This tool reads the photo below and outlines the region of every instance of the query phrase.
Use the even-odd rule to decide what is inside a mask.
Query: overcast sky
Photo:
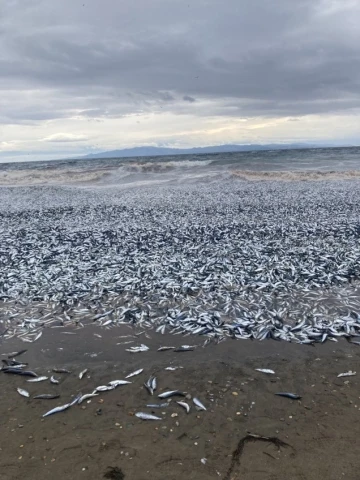
[[[182,147],[234,143],[302,142],[307,141],[360,142],[360,0],[14,0],[0,0],[0,160],[14,160],[52,158],[140,145],[161,145]]]

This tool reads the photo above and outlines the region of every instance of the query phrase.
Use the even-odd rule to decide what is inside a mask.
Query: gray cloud
[[[0,123],[32,123],[77,115],[91,119],[112,118],[161,110],[181,114],[193,112],[196,98],[196,115],[263,116],[287,116],[350,111],[360,108],[360,3],[355,0],[277,0],[269,1],[237,0],[194,0],[190,2],[157,0],[149,6],[148,0],[129,2],[86,0],[64,0],[60,2],[4,0],[0,22]],[[201,99],[209,100],[201,107]]]

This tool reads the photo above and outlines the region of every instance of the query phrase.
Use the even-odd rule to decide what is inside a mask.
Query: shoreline
[[[48,478],[60,479],[103,478],[108,466],[118,466],[128,479],[177,479],[181,477],[198,479],[215,478],[225,479],[231,465],[232,455],[240,439],[249,433],[276,438],[292,446],[278,449],[270,443],[254,442],[245,446],[239,466],[235,466],[231,478],[253,479],[274,478],[280,479],[357,478],[357,451],[348,447],[355,443],[360,432],[360,408],[358,375],[338,379],[337,374],[351,370],[360,372],[360,347],[342,342],[311,347],[277,342],[226,341],[216,346],[197,347],[191,352],[156,351],[162,345],[198,344],[196,336],[188,337],[141,333],[135,338],[136,344],[146,344],[150,351],[134,354],[126,352],[125,336],[133,336],[137,331],[124,327],[116,332],[95,327],[82,333],[80,341],[76,335],[62,335],[57,331],[47,332],[17,360],[29,361],[29,368],[42,375],[50,375],[54,366],[71,369],[72,374],[53,374],[60,379],[60,385],[52,385],[48,382],[28,383],[24,378],[0,373],[1,396],[0,405],[2,429],[0,471],[1,480]],[[150,375],[157,375],[158,393],[171,389],[179,389],[199,398],[208,410],[197,413],[190,399],[191,410],[188,415],[173,399],[168,407],[157,409],[145,408],[146,403],[160,401],[155,395],[151,397],[142,385]],[[144,368],[144,373],[129,379],[132,383],[101,394],[88,402],[44,419],[40,416],[55,406],[67,402],[80,391],[86,394],[98,385],[120,378],[139,368]],[[58,392],[62,396],[56,400],[38,400],[23,398],[15,391],[19,386],[32,394]],[[1,354],[24,348],[23,341],[13,339],[1,345]],[[157,415],[164,419],[158,422],[143,421],[133,416],[138,410]],[[274,395],[277,391],[291,391],[303,396],[299,402]],[[275,370],[275,376],[257,372],[255,368],[269,368]],[[87,367],[89,372],[79,381],[78,372]],[[170,365],[184,367],[173,371],[164,370]]]

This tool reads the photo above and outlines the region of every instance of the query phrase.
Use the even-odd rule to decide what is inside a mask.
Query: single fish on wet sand
[[[146,407],[151,408],[165,408],[169,406],[169,403],[162,403],[160,404],[147,404]]]
[[[67,369],[63,368],[53,368],[53,370],[52,371],[56,373],[63,373],[69,374],[72,372]]]
[[[193,402],[198,410],[202,410],[206,411],[207,410],[206,408],[198,398],[194,397],[193,400]]]
[[[60,395],[58,394],[41,394],[34,396],[33,399],[48,399],[48,400],[52,399],[56,399],[60,397]]]
[[[190,406],[185,402],[179,401],[175,402],[185,409],[188,414],[190,411]]]
[[[86,369],[85,369],[79,373],[79,379],[81,380],[83,377],[88,371],[87,367]]]
[[[40,376],[32,379],[27,380],[27,382],[32,383],[34,383],[48,380],[48,377],[44,376]]]
[[[18,368],[12,367],[4,367],[6,368],[2,368],[1,371],[8,374],[15,374],[23,376],[38,377],[38,376],[35,372],[29,371],[25,371]]]
[[[142,412],[139,412],[135,413],[135,415],[136,417],[141,419],[144,420],[162,420],[162,418],[154,415]]]
[[[132,378],[130,377],[136,376],[143,372],[144,369],[142,368],[140,369],[139,369],[129,374],[124,378],[128,379],[126,378]]]
[[[278,392],[280,393],[275,393],[275,395],[284,397],[289,398],[293,400],[298,400],[302,398],[300,395],[288,392]]]
[[[30,396],[29,392],[26,391],[26,390],[19,388],[17,388],[17,392],[21,395],[25,397],[29,397]]]
[[[355,376],[356,374],[356,372],[354,372],[350,370],[350,371],[343,373],[338,374],[337,376],[338,378],[342,377]]]
[[[274,371],[270,369],[266,369],[256,368],[255,370],[263,373],[270,374],[275,374],[275,372]]]
[[[158,397],[163,399],[164,398],[168,398],[174,396],[185,396],[185,393],[182,392],[178,390],[174,390],[172,391],[167,391],[162,393],[158,395]]]
[[[78,401],[79,406],[83,401],[84,401],[88,399],[90,399],[99,395],[98,393],[92,393],[90,394],[85,394],[80,397]]]

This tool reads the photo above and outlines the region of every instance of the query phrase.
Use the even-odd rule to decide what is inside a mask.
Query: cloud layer
[[[57,2],[42,0],[3,0],[0,21],[0,148],[2,152],[36,150],[52,153],[59,142],[73,143],[75,151],[79,141],[89,150],[135,145],[144,143],[201,144],[234,141],[254,141],[254,130],[258,131],[257,141],[299,140],[289,119],[297,119],[297,127],[305,138],[329,139],[334,136],[333,126],[340,115],[353,120],[344,122],[351,128],[346,130],[341,125],[339,138],[352,137],[359,131],[360,91],[360,3],[356,0],[260,0],[256,3],[252,0],[171,0],[121,2],[114,0],[64,0]],[[223,129],[211,142],[209,131]],[[306,136],[306,126],[310,123],[312,128]]]

